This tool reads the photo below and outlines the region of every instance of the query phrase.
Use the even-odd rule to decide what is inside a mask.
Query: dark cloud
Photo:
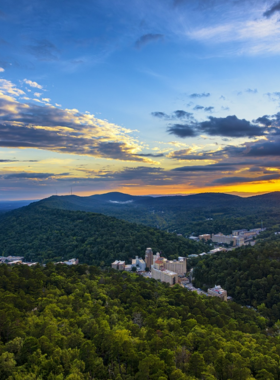
[[[138,49],[142,48],[145,45],[151,42],[155,42],[161,40],[163,40],[164,36],[161,34],[156,34],[151,33],[143,35],[135,42],[135,47]]]
[[[173,134],[179,137],[191,137],[196,136],[202,133],[207,134],[211,136],[218,136],[233,137],[237,138],[242,137],[249,137],[262,136],[265,132],[265,128],[252,124],[248,121],[244,119],[239,119],[234,115],[232,116],[228,116],[224,118],[218,118],[210,116],[208,118],[209,120],[201,122],[192,122],[189,124],[176,124],[169,126],[167,130],[169,134]]]
[[[195,129],[192,125],[184,124],[173,124],[167,128],[167,130],[169,134],[173,134],[177,136],[182,138],[189,137],[194,137],[198,135],[197,131]]]
[[[153,158],[162,157],[166,156],[162,153],[156,154],[147,153],[149,154],[137,154],[137,156],[142,157],[155,157]]]
[[[263,168],[259,166],[253,166],[247,171],[252,172],[258,172],[263,171]]]
[[[268,141],[262,142],[264,141],[257,142],[249,146],[244,150],[243,155],[246,156],[254,157],[275,156],[280,156],[280,140],[276,140],[274,141]]]
[[[225,163],[216,163],[218,164],[206,165],[189,166],[179,167],[172,170],[174,171],[193,172],[203,172],[222,171],[236,171],[237,169],[237,167],[233,165],[235,164]]]
[[[204,110],[206,112],[211,112],[215,109],[214,108],[213,106],[208,106],[210,107],[205,107]]]
[[[159,167],[152,167],[140,166],[135,168],[126,167],[119,171],[112,172],[112,171],[105,173],[103,172],[99,174],[95,173],[93,178],[88,177],[86,178],[59,178],[58,181],[63,182],[70,180],[80,182],[113,182],[124,183],[128,186],[151,185],[159,186],[171,184],[185,183],[186,179],[191,178],[194,176],[191,172],[185,175],[183,173],[167,171]],[[133,185],[129,185],[132,181]]]
[[[204,109],[204,106],[198,105],[197,105],[192,109],[195,110],[200,110]]]
[[[25,104],[1,98],[0,103],[0,147],[34,148],[42,149],[64,153],[87,155],[109,158],[127,161],[148,161],[132,152],[131,144],[125,142],[127,136],[123,136],[123,141],[112,141],[116,136],[109,134],[105,142],[101,137],[102,128],[98,123],[98,119],[94,125],[88,115],[84,115],[74,110],[64,110],[49,106],[40,106],[32,104]],[[88,122],[91,130],[90,135],[83,130],[87,127]]]
[[[263,13],[263,16],[267,18],[271,17],[273,14],[280,11],[280,1],[276,2],[269,8]]]
[[[39,180],[47,179],[52,177],[63,176],[67,176],[70,174],[68,173],[55,174],[53,173],[36,173],[20,172],[22,173],[17,173],[9,174],[1,177],[4,177],[4,179],[41,179]]]
[[[230,116],[223,118],[218,118],[210,116],[208,121],[201,122],[199,128],[202,132],[212,136],[238,137],[251,137],[260,136],[264,135],[264,128],[252,124],[248,121],[244,119],[239,119],[234,115]]]
[[[169,153],[168,158],[180,160],[205,160],[210,158],[211,160],[211,153],[208,152],[199,154],[195,154],[189,153],[189,150],[185,149],[184,150],[180,150]]]
[[[28,51],[37,58],[42,61],[49,61],[58,60],[58,56],[59,50],[53,43],[45,39],[43,40],[35,41],[33,45],[28,46]]]
[[[125,143],[117,142],[101,142],[97,139],[95,140],[90,138],[80,137],[78,139],[76,133],[61,134],[53,131],[42,129],[34,129],[26,127],[18,127],[5,124],[7,125],[0,125],[0,147],[15,147],[34,148],[54,151],[64,153],[68,153],[95,156],[127,161],[143,161],[143,158],[133,154],[131,154],[130,149]]]
[[[189,96],[192,98],[198,98],[209,97],[210,95],[210,93],[194,93]]]
[[[260,117],[255,120],[254,121],[254,122],[268,127],[269,125],[270,127],[272,123],[271,119],[269,119],[268,115],[263,115],[265,116]]]
[[[182,110],[176,110],[171,114],[169,115],[163,112],[152,112],[151,114],[152,116],[167,120],[184,119],[191,119],[193,118],[193,114],[189,112]]]
[[[0,159],[0,163],[15,162],[39,162],[39,160],[23,160],[7,159]]]
[[[182,119],[187,119],[192,118],[193,114],[183,110],[178,110],[174,111],[174,112],[172,116],[173,116],[174,114],[175,118]]]
[[[168,119],[169,117],[168,115],[163,112],[159,112],[155,111],[157,112],[152,112],[151,114],[152,116],[164,119]]]
[[[18,162],[18,160],[3,159],[0,159],[0,163],[16,162]]]
[[[225,177],[213,180],[211,184],[220,184],[224,185],[238,183],[254,182],[265,181],[276,180],[280,179],[280,174],[269,174],[271,175],[266,175],[252,178],[244,177]]]

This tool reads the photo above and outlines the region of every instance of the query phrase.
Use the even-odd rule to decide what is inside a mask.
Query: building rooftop
[[[226,290],[222,289],[220,285],[215,285],[215,287],[213,288],[208,289],[212,291],[213,291],[219,294],[223,294],[225,291]]]

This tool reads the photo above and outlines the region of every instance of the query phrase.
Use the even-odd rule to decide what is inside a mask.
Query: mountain
[[[202,243],[196,243],[181,237],[139,224],[135,224],[104,215],[88,212],[63,210],[44,207],[38,202],[5,214],[0,219],[0,255],[6,256],[11,255],[23,256],[28,261],[44,263],[51,261],[59,261],[77,257],[81,263],[110,266],[115,259],[124,260],[129,264],[131,259],[137,255],[143,258],[147,247],[151,247],[155,251],[162,251],[165,256],[171,259],[175,259],[179,256],[186,256],[193,253],[202,253],[207,247]]]
[[[280,193],[278,192],[245,198],[234,195],[219,193],[204,193],[185,196],[163,196],[159,197],[143,196],[133,196],[126,194],[114,192],[100,195],[95,195],[87,197],[80,197],[75,195],[63,196],[54,196],[39,201],[38,204],[49,208],[56,208],[68,210],[74,210],[98,212],[109,216],[113,216],[130,222],[141,223],[149,226],[184,234],[217,233],[215,232],[231,233],[232,229],[260,227],[263,222],[266,227],[273,226],[280,214]]]

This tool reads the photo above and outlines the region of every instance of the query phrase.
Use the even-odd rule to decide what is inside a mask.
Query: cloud
[[[162,157],[166,156],[162,153],[154,154],[149,153],[147,154],[137,154],[138,157],[155,157],[153,158]]]
[[[42,98],[42,100],[48,103],[52,100],[49,98]]]
[[[169,115],[163,112],[157,112],[159,111],[153,112],[151,114],[152,116],[163,119],[167,120],[184,119],[191,119],[193,118],[193,114],[189,112],[182,110],[177,110],[175,111]]]
[[[149,43],[154,42],[161,40],[163,40],[164,36],[161,34],[156,34],[151,33],[143,35],[135,42],[135,47],[138,49],[142,48],[144,46]]]
[[[210,116],[208,121],[200,122],[199,130],[203,132],[208,134],[212,136],[239,137],[249,137],[262,136],[264,133],[264,128],[252,124],[248,121],[244,119],[239,119],[234,115],[230,116],[223,118],[218,118]]]
[[[280,99],[280,92],[274,92],[272,93],[267,93],[264,95],[268,96],[269,100],[274,101],[279,101]]]
[[[213,106],[208,106],[210,107],[205,107],[204,110],[206,112],[211,112],[215,109],[214,108]]]
[[[194,137],[198,135],[198,133],[195,128],[191,125],[185,124],[173,124],[173,125],[168,127],[167,130],[169,134],[173,134],[177,136],[182,138],[189,137]]]
[[[37,41],[32,45],[28,46],[28,51],[38,59],[42,61],[49,61],[58,60],[58,55],[59,51],[57,47],[52,43],[49,41],[45,39]]]
[[[209,97],[210,95],[210,93],[194,93],[190,95],[190,98],[198,98]]]
[[[40,97],[42,94],[43,93],[35,92],[34,95],[36,97]]]
[[[6,70],[4,68],[0,67],[0,72],[4,72]]]
[[[248,137],[263,136],[265,132],[265,128],[251,123],[244,119],[239,119],[234,115],[223,118],[218,118],[210,116],[209,115],[208,120],[201,122],[193,121],[189,124],[174,124],[168,127],[167,130],[169,134],[173,134],[179,137],[193,137],[198,135],[202,133],[212,136],[216,136],[233,137],[237,138],[242,137]]]
[[[152,112],[151,114],[152,116],[164,119],[169,119],[169,117],[166,113],[162,112],[154,111],[156,112]]]
[[[280,11],[280,1],[279,1],[275,3],[268,9],[263,13],[263,16],[267,18],[271,17],[273,14]]]
[[[0,79],[0,99],[6,96],[7,95],[17,97],[25,94],[25,92],[17,88],[12,82],[5,79]]]
[[[16,162],[18,162],[18,160],[3,159],[0,159],[0,163]]]
[[[193,114],[185,111],[183,110],[175,110],[173,114],[175,118],[181,119],[185,119],[192,118]]]
[[[258,90],[256,89],[251,89],[249,88],[244,91],[248,93],[254,94],[258,93]]]
[[[25,79],[23,81],[28,85],[31,87],[41,89],[44,87],[40,85],[37,83],[37,82]]]
[[[130,167],[125,167],[118,171],[107,171],[95,172],[91,174],[91,171],[84,170],[88,177],[81,178],[75,177],[77,178],[61,178],[57,180],[60,182],[64,182],[70,180],[74,180],[81,183],[83,182],[87,183],[89,182],[98,183],[114,182],[123,186],[129,187],[150,186],[160,186],[180,184],[186,183],[186,181],[196,177],[196,173],[187,173],[165,170],[160,167],[153,167],[140,166],[132,168]]]
[[[212,184],[216,184],[225,185],[239,183],[255,182],[266,181],[276,180],[280,179],[280,174],[274,174],[276,173],[273,174],[255,177],[247,178],[249,177],[225,177],[213,180],[211,183]]]
[[[0,80],[0,147],[34,148],[64,153],[93,156],[126,161],[137,161],[141,162],[154,163],[148,156],[138,156],[137,153],[141,153],[142,147],[135,138],[130,136],[131,130],[116,125],[107,121],[96,118],[94,115],[81,113],[75,109],[63,109],[48,105],[42,105],[27,103],[22,103],[16,100],[16,96],[20,95],[22,91],[17,89],[11,82]],[[4,92],[8,92],[9,96],[5,96]]]
[[[198,105],[197,105],[192,109],[195,110],[200,110],[204,109],[204,106]]]
[[[264,141],[266,142],[261,141],[247,146],[245,150],[244,148],[242,154],[244,156],[255,157],[276,156],[280,156],[280,140],[276,140],[274,141]],[[240,149],[239,148],[238,153],[240,153]]]
[[[181,149],[183,150],[179,150],[171,152],[167,155],[167,158],[179,160],[207,160],[211,159],[211,153],[207,152],[202,152],[194,153],[189,149]]]
[[[218,164],[206,165],[189,166],[179,167],[171,170],[175,171],[192,172],[203,172],[222,171],[236,171],[237,169],[237,167],[230,163],[216,163]],[[239,165],[238,162],[237,165]]]
[[[4,179],[19,179],[23,180],[24,179],[43,180],[53,177],[66,176],[70,175],[68,174],[70,173],[62,173],[58,174],[50,173],[36,173],[20,172],[22,173],[17,173],[9,174],[1,177],[4,177]]]

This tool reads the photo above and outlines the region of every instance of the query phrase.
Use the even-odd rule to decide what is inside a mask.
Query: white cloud
[[[36,97],[40,97],[42,94],[43,93],[35,92],[34,95]]]
[[[52,100],[50,98],[42,98],[43,101],[48,103]]]
[[[31,87],[38,88],[38,89],[42,89],[44,87],[40,85],[37,83],[37,82],[25,79],[23,81],[28,85]]]
[[[278,41],[280,37],[280,24],[276,17],[268,19],[260,18],[249,20],[232,20],[224,24],[213,25],[205,27],[196,28],[191,31],[187,31],[185,35],[192,39],[214,44],[229,42],[234,42],[241,43],[242,47],[237,47],[238,52],[242,54],[247,54],[278,53],[280,52],[280,44]]]
[[[25,93],[25,92],[17,88],[13,83],[9,81],[4,79],[0,79],[0,97],[2,93],[3,94],[7,95],[16,96],[24,95]]]
[[[0,67],[0,72],[4,72],[5,71],[4,68]]]

